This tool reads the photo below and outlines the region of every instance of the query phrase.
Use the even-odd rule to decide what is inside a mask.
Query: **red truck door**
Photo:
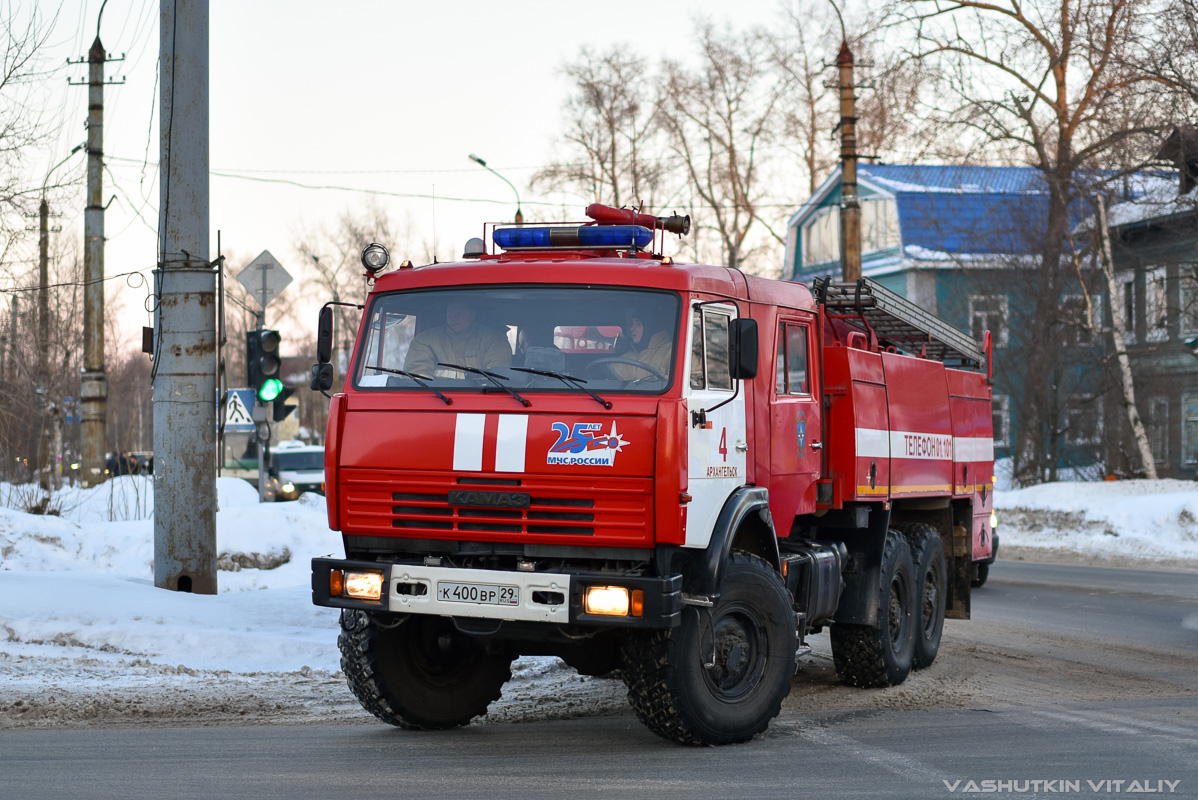
[[[821,468],[821,432],[819,394],[815,385],[814,333],[816,320],[812,314],[781,315],[776,329],[774,387],[770,395],[770,486],[771,507],[780,535],[786,532],[796,513],[807,513],[815,510],[815,487]]]

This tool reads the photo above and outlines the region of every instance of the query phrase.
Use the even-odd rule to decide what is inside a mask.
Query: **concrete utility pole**
[[[839,126],[841,137],[842,191],[840,212],[842,277],[844,281],[857,281],[861,276],[861,229],[857,179],[857,163],[854,67],[854,60],[846,39],[842,43],[837,60],[838,67],[841,117]]]
[[[156,313],[153,386],[155,471],[154,576],[158,588],[209,594],[217,593],[216,540],[216,289],[216,273],[209,261],[209,16],[207,0],[161,0],[160,5],[160,236],[159,267],[155,274],[158,303]]]
[[[103,143],[103,98],[105,51],[98,34],[88,54],[89,73],[88,88],[89,103],[87,147],[88,156],[87,179],[87,205],[85,209],[84,292],[84,339],[83,370],[81,378],[81,424],[82,480],[84,486],[93,486],[103,481],[106,457],[106,416],[107,386],[104,353],[104,213],[102,194]]]

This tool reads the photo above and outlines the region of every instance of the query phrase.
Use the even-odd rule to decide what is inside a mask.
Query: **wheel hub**
[[[707,669],[708,677],[716,689],[725,694],[737,694],[752,688],[755,682],[756,674],[760,672],[762,659],[759,634],[755,627],[747,623],[736,615],[727,615],[716,621],[712,633],[713,666]]]

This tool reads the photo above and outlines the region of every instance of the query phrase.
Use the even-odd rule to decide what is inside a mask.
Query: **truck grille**
[[[431,528],[443,530],[484,531],[511,533],[559,533],[579,535],[594,535],[594,499],[569,498],[529,497],[529,507],[525,509],[509,508],[473,507],[449,504],[449,493],[421,493],[395,492],[392,499],[399,503],[391,508],[395,516],[391,524],[397,528]]]
[[[591,479],[572,477],[524,477],[517,479],[485,476],[382,474],[374,470],[342,470],[343,531],[435,539],[516,540],[564,543],[588,536],[588,543],[637,545],[652,542],[651,518],[653,485],[650,479],[631,478]]]

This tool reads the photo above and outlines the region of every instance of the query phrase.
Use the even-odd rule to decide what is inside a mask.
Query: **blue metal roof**
[[[941,192],[972,194],[1036,194],[1048,192],[1040,169],[1032,167],[1006,167],[939,165],[901,165],[867,164],[858,167],[859,176],[894,194]]]
[[[860,178],[895,196],[904,249],[912,246],[949,254],[1003,254],[1026,253],[1036,248],[1047,218],[1047,188],[1040,170],[1030,167],[946,166],[926,165],[871,165],[860,168]]]

